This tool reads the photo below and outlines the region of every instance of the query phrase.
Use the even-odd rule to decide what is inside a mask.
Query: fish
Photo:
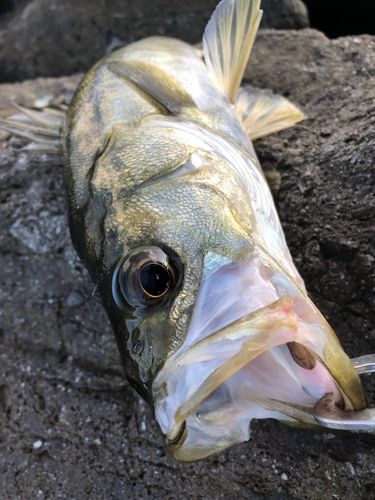
[[[308,296],[304,283],[292,260],[270,190],[251,141],[293,126],[306,117],[301,110],[285,98],[241,83],[261,19],[260,0],[221,0],[208,23],[200,45],[193,46],[177,39],[155,36],[132,43],[104,57],[84,76],[67,111],[47,106],[43,111],[19,107],[20,114],[1,122],[1,126],[30,140],[28,151],[62,154],[72,243],[94,282],[94,297],[104,306],[113,329],[127,380],[149,404],[159,424],[169,456],[183,462],[201,460],[250,438],[251,419],[273,418],[289,425],[319,428],[311,409],[325,395],[330,393],[341,410],[362,410],[368,405],[360,378],[329,324]]]

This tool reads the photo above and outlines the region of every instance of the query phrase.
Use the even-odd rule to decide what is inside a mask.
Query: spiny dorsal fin
[[[31,141],[23,150],[40,153],[44,153],[61,154],[60,132],[65,118],[65,111],[55,108],[44,108],[40,110],[36,110],[15,105],[15,107],[21,111],[21,113],[0,120],[0,128],[10,133],[21,137]]]
[[[47,107],[35,110],[15,104],[14,105],[16,108],[29,117],[36,123],[49,128],[52,129],[60,130],[64,119],[65,113],[63,112],[58,113],[54,108]]]
[[[279,95],[274,95],[271,91],[249,87],[245,87],[240,89],[236,103],[236,113],[245,131],[251,140],[254,140],[282,130],[291,127],[306,117],[298,108],[285,98]]]
[[[221,91],[233,104],[236,100],[237,94],[259,25],[263,12],[259,10],[260,0],[222,0],[217,7],[206,27],[203,37],[203,43],[205,62],[210,72],[215,76]]]
[[[23,120],[20,115],[16,115],[12,117],[7,119],[0,119],[0,125],[3,125],[8,128],[16,127],[26,131],[30,131],[45,136],[58,137],[58,134],[56,133],[56,129],[51,129],[36,125],[35,122]],[[15,117],[17,116],[21,117],[18,119]]]
[[[163,106],[169,113],[176,114],[180,113],[183,108],[190,107],[197,107],[193,99],[176,79],[158,67],[139,61],[127,61],[125,62],[113,62],[108,65],[110,71],[130,82],[144,93]]]

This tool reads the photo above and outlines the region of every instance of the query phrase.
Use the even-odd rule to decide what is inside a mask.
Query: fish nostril
[[[307,370],[312,370],[316,365],[316,359],[306,347],[294,341],[287,343],[287,345],[290,353],[294,361],[301,367]]]
[[[141,341],[136,342],[133,348],[133,353],[136,355],[141,355],[144,349],[144,343],[141,339]]]

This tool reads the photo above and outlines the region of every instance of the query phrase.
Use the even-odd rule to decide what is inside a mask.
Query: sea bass
[[[222,0],[205,29],[202,47],[163,37],[152,37],[130,44],[99,61],[83,79],[65,116],[53,109],[41,112],[23,110],[29,118],[23,120],[33,150],[55,151],[62,143],[71,235],[75,247],[95,283],[95,295],[105,308],[115,333],[126,377],[139,394],[149,403],[165,437],[166,447],[171,456],[180,461],[199,460],[249,438],[252,418],[274,418],[291,425],[318,426],[312,412],[315,402],[330,392],[341,409],[358,411],[366,407],[366,398],[356,370],[342,348],[334,332],[307,295],[304,283],[292,262],[270,190],[250,141],[292,126],[305,116],[287,100],[266,90],[240,86],[261,17],[260,0]],[[22,120],[13,119],[13,131],[18,132]],[[61,130],[61,139],[52,136]]]

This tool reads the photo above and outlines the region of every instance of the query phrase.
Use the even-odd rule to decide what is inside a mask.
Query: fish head
[[[182,461],[202,459],[236,443],[249,439],[249,423],[254,418],[275,418],[292,425],[317,426],[312,414],[313,404],[327,393],[334,393],[338,405],[347,409],[362,409],[366,403],[361,383],[352,364],[342,349],[333,331],[306,294],[303,282],[295,268],[286,246],[280,247],[282,256],[277,261],[278,250],[272,247],[273,233],[269,232],[271,244],[262,240],[261,225],[244,180],[223,158],[213,152],[197,150],[176,169],[143,182],[124,196],[115,196],[103,220],[104,241],[101,262],[110,262],[108,278],[99,283],[99,290],[116,335],[127,379],[150,404],[165,436],[166,447],[173,457]]]
[[[154,380],[167,358],[183,344],[195,305],[200,285],[211,264],[233,261],[248,254],[251,243],[247,231],[250,227],[245,211],[239,216],[246,230],[233,221],[232,209],[228,203],[223,204],[220,200],[224,195],[223,188],[214,188],[222,183],[223,175],[229,177],[225,185],[225,192],[236,199],[237,207],[248,212],[242,192],[228,173],[219,158],[204,151],[193,153],[175,169],[152,178],[149,171],[143,172],[135,188],[125,190],[118,173],[124,171],[117,166],[123,165],[121,153],[127,145],[121,130],[117,130],[110,140],[106,151],[98,161],[92,184],[93,193],[91,207],[86,213],[86,222],[90,243],[86,263],[97,286],[100,301],[106,309],[116,335],[127,379],[149,403],[154,406]],[[152,141],[161,141],[160,131],[154,130],[148,138],[148,148],[152,150]],[[104,198],[109,199],[109,207],[103,208]],[[169,150],[166,164],[174,154]]]

